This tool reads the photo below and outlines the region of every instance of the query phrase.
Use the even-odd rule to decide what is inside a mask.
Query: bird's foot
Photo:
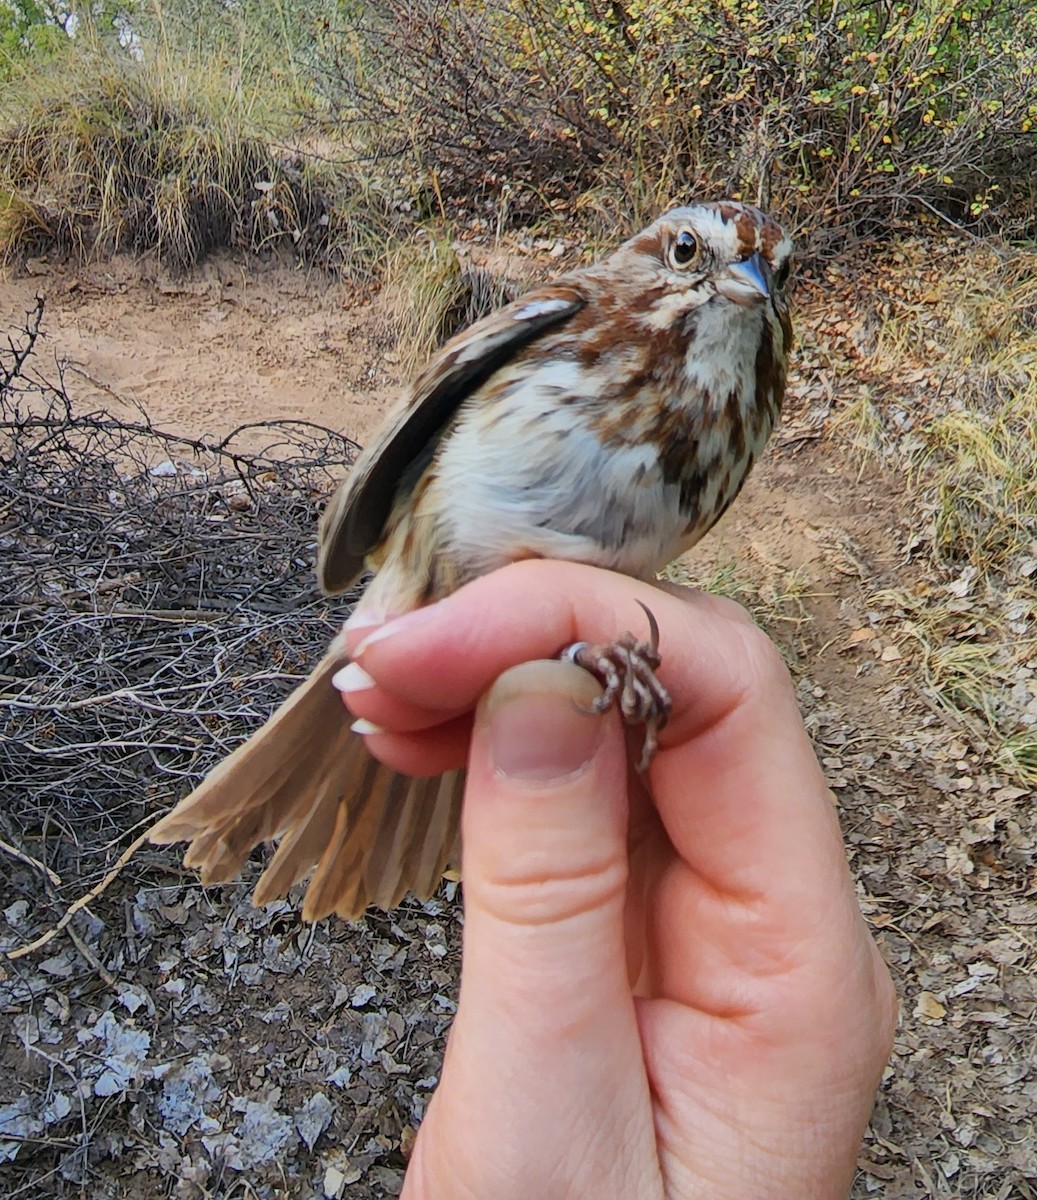
[[[592,644],[582,642],[566,647],[559,658],[572,662],[588,671],[601,683],[604,690],[588,711],[602,713],[617,705],[627,725],[643,724],[645,731],[643,749],[637,770],[644,773],[658,749],[658,735],[667,723],[672,707],[671,696],[655,674],[662,661],[658,652],[659,630],[652,612],[641,603],[649,622],[649,640],[640,640],[626,631],[610,643]]]

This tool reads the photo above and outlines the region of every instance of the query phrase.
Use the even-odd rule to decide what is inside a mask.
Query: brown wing
[[[575,281],[560,280],[531,291],[450,340],[431,360],[414,382],[404,401],[378,431],[329,503],[322,518],[319,535],[318,580],[325,593],[345,591],[361,572],[367,555],[380,541],[404,473],[433,445],[451,417],[469,394],[543,331],[568,319],[582,307],[587,299]]]

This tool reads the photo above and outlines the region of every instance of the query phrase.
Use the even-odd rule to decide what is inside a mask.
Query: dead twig
[[[108,847],[187,791],[221,756],[265,719],[324,649],[332,629],[330,604],[319,594],[314,579],[315,533],[322,502],[351,464],[356,446],[333,431],[308,422],[255,421],[217,439],[192,438],[162,430],[138,407],[127,420],[102,410],[78,412],[59,362],[57,383],[40,377],[33,352],[43,337],[41,303],[0,349],[0,833],[14,870],[0,880],[0,911],[18,898],[30,899],[29,916],[47,930],[12,954],[25,955],[46,944],[123,870],[125,855],[107,875]]]
[[[72,903],[57,924],[31,943],[6,954],[7,959],[15,960],[31,954],[45,946],[67,927],[75,915],[103,893],[119,875],[125,865],[147,839],[147,832],[137,838],[123,853],[112,868],[96,886]],[[111,985],[114,981],[92,954],[87,957]],[[83,947],[77,938],[77,946],[83,951]]]
[[[0,850],[12,857],[32,867],[46,876],[53,885],[60,886],[61,880],[59,876],[43,863],[1,839],[0,840]]]

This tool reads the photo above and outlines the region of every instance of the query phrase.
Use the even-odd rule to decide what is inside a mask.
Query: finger
[[[724,622],[723,607],[740,614],[738,607],[690,590],[677,595],[641,581],[576,564],[538,560],[513,564],[467,585],[451,597],[388,622],[371,632],[346,630],[349,651],[366,672],[400,701],[420,707],[458,712],[470,708],[502,672],[521,662],[553,657],[574,641],[607,642],[626,630],[646,637],[649,629],[641,605],[647,606],[664,627],[678,619],[684,625],[689,608],[700,613],[704,641],[689,655],[713,683],[706,694],[686,685],[680,711],[686,719],[709,723],[737,698],[740,679],[725,667],[722,654],[708,644],[711,625]],[[671,640],[662,647],[661,681],[678,689],[689,665],[682,640]]]
[[[387,729],[400,733],[430,729],[460,715],[460,710],[435,708],[409,703],[383,688],[379,688],[375,680],[357,662],[350,662],[333,675],[331,682],[339,691],[346,707],[353,716]]]
[[[713,637],[735,684],[725,706],[713,709],[714,720],[670,744],[670,753],[659,755],[651,774],[652,794],[672,842],[682,856],[704,878],[747,899],[772,894],[776,881],[813,894],[821,880],[811,877],[827,864],[845,870],[841,836],[827,787],[800,715],[788,672],[771,642],[755,627],[727,622],[720,626],[709,625],[685,636]],[[708,653],[698,671],[688,658],[680,670],[689,684],[709,688]],[[714,859],[719,848],[723,859]]]
[[[775,993],[814,994],[835,1007],[840,994],[860,995],[870,976],[846,965],[865,961],[844,952],[865,940],[834,806],[801,719],[788,673],[772,645],[757,629],[731,623],[724,651],[744,676],[743,698],[712,726],[660,756],[652,775],[652,792],[666,831],[684,862],[660,875],[648,902],[650,994],[677,999],[693,1008],[725,1017],[754,1017],[784,1011],[795,1024],[792,1004],[775,1004]],[[695,929],[694,944],[675,954],[675,931]]]
[[[466,766],[472,727],[472,714],[468,713],[426,730],[404,733],[393,731],[381,731],[375,726],[361,725],[357,731],[364,734],[365,742],[371,753],[384,764],[401,773],[420,777],[436,775]]]
[[[531,662],[505,673],[478,708],[463,815],[465,929],[461,992],[437,1104],[495,1114],[503,1135],[521,1145],[535,1124],[537,1145],[549,1163],[573,1157],[568,1143],[581,1132],[572,1117],[607,1096],[602,1118],[616,1129],[595,1131],[595,1138],[612,1145],[634,1133],[650,1149],[654,1136],[624,950],[624,908],[627,877],[625,746],[617,718],[583,712],[601,691],[586,673],[566,662]],[[580,1194],[599,1194],[599,1187],[587,1185]]]
[[[677,853],[715,888],[743,895],[794,891],[817,903],[832,879],[815,873],[816,864],[842,860],[838,834],[813,752],[802,725],[786,670],[765,635],[743,619],[737,606],[691,591],[677,595],[612,573],[570,563],[536,561],[515,564],[470,584],[442,602],[389,623],[352,648],[364,667],[383,687],[410,703],[464,707],[473,703],[505,669],[517,663],[551,655],[573,641],[606,641],[644,621],[637,602],[648,605],[661,628],[659,677],[673,698],[673,709],[648,777],[653,798]]]

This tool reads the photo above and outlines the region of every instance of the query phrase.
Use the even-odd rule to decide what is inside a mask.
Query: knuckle
[[[762,685],[772,687],[776,686],[791,687],[791,679],[786,665],[773,641],[759,626],[750,623],[740,626],[739,632],[748,671],[752,678]]]

